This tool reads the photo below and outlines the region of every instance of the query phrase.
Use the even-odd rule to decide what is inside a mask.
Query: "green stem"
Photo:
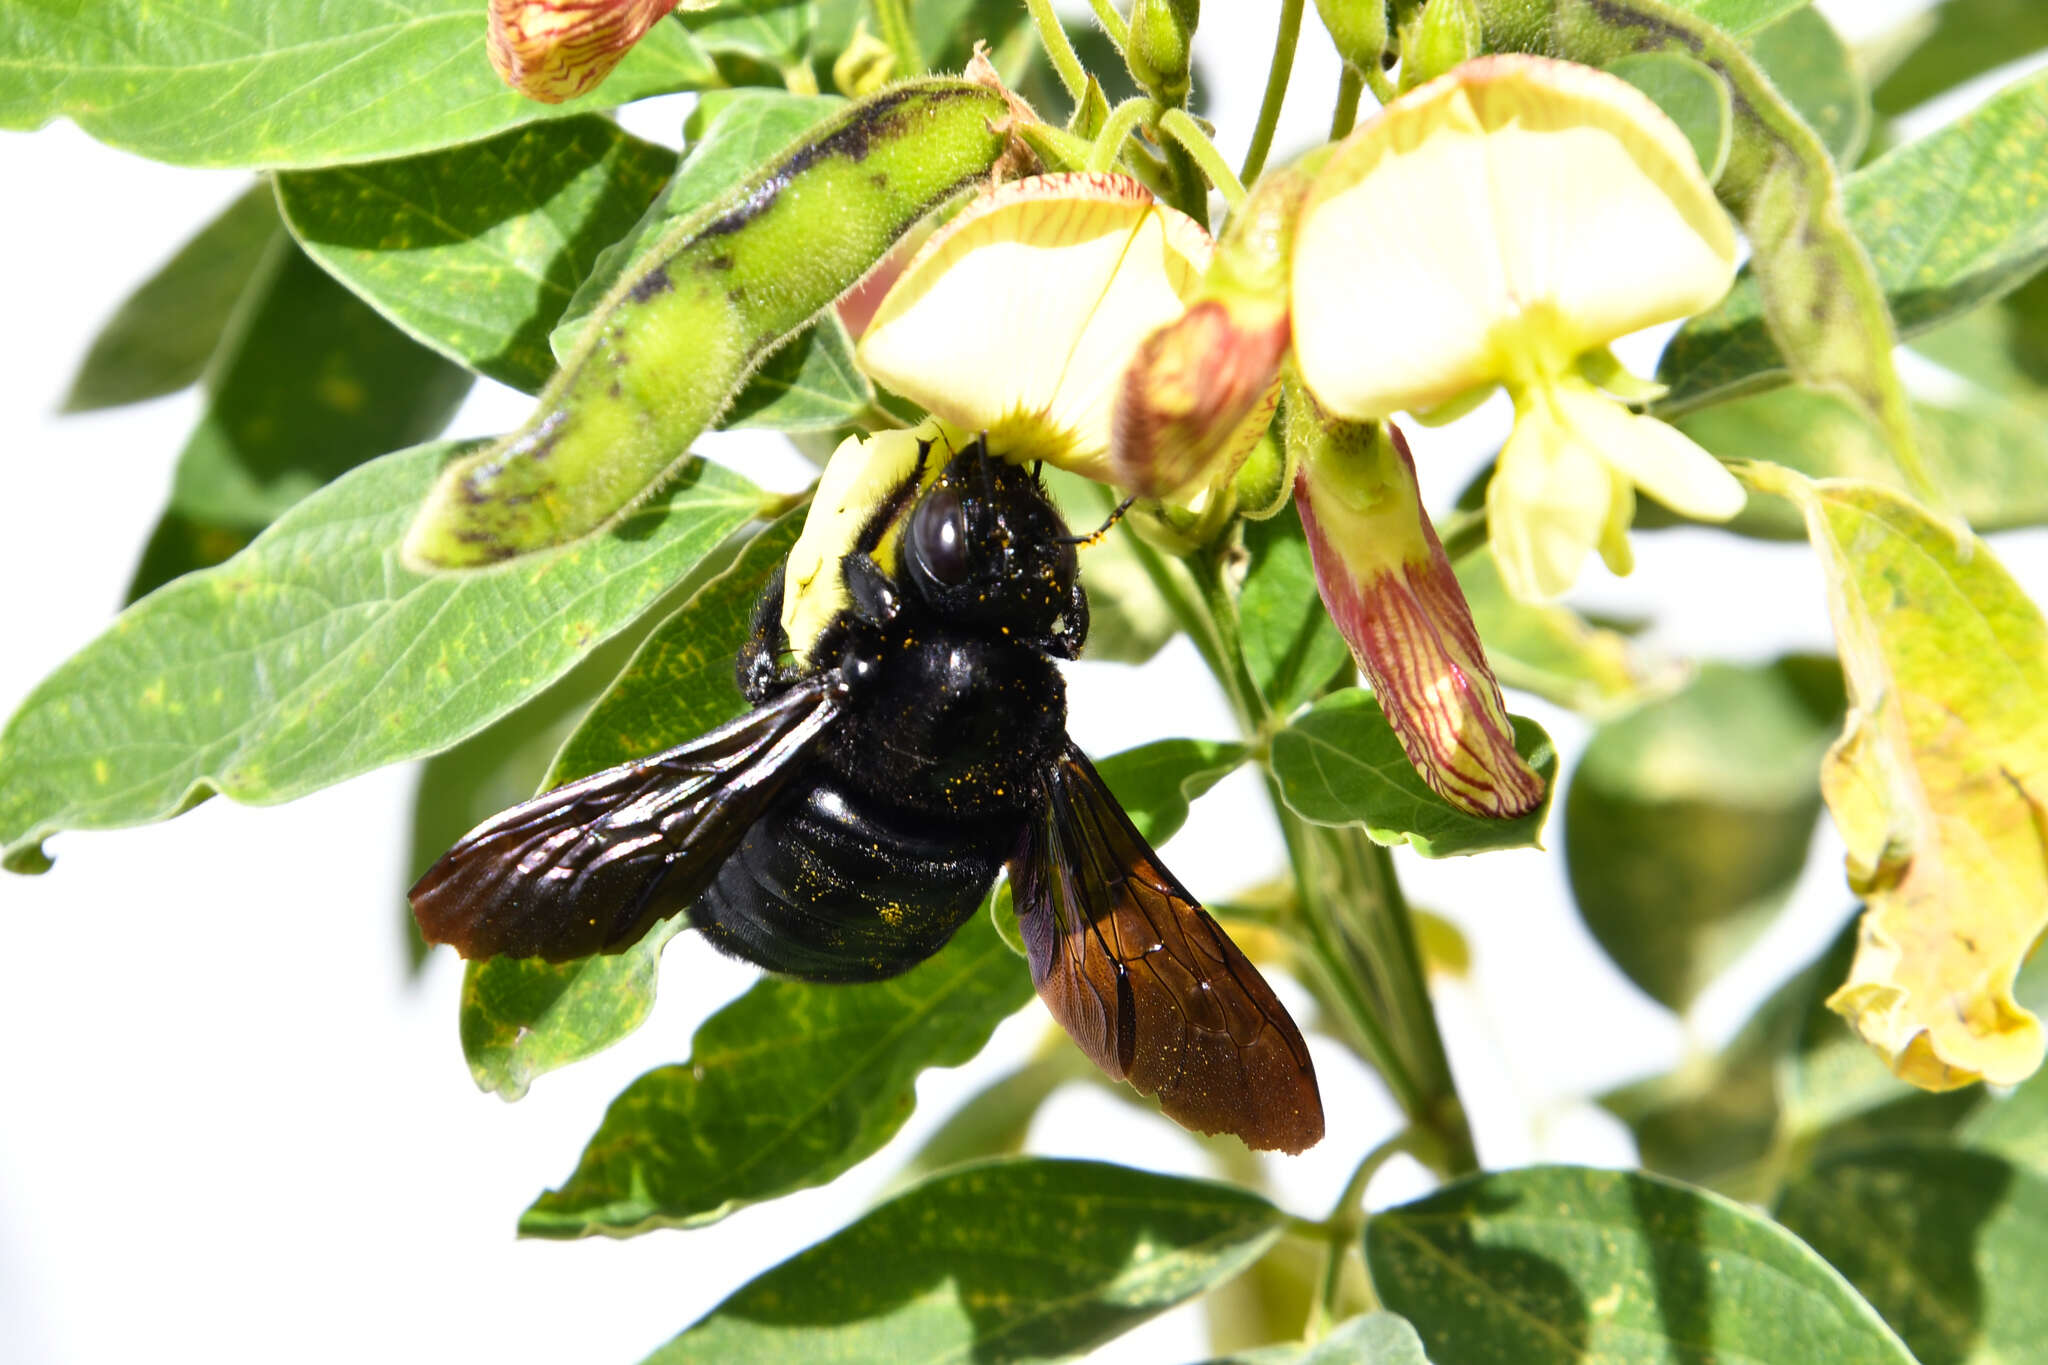
[[[1062,84],[1077,107],[1085,94],[1087,76],[1082,64],[1049,0],[1026,0],[1027,7],[1043,46]]]
[[[1094,173],[1106,172],[1115,164],[1125,142],[1140,124],[1156,116],[1157,104],[1148,97],[1136,96],[1121,103],[1111,111],[1091,151],[1087,169]]]
[[[1364,1196],[1372,1179],[1390,1158],[1412,1149],[1417,1136],[1413,1127],[1406,1127],[1369,1150],[1358,1164],[1322,1227],[1327,1250],[1324,1272],[1317,1298],[1311,1306],[1306,1335],[1311,1342],[1322,1339],[1333,1324],[1343,1267],[1365,1225]]]
[[[1382,69],[1367,69],[1360,73],[1367,88],[1371,90],[1377,102],[1383,107],[1394,100],[1398,94],[1397,88]]]
[[[908,0],[869,0],[879,35],[895,56],[897,77],[904,78],[923,75],[926,68],[909,19]]]
[[[1191,157],[1210,183],[1222,193],[1228,206],[1233,210],[1242,205],[1246,197],[1246,190],[1213,143],[1184,110],[1173,108],[1166,111],[1160,121],[1161,130],[1171,136]]]
[[[1128,24],[1109,0],[1090,0],[1091,6],[1098,22],[1121,56],[1128,44]]]
[[[1291,75],[1303,14],[1304,0],[1282,0],[1278,32],[1258,121],[1239,176],[1241,183],[1248,185],[1255,182],[1267,159]]]
[[[1454,564],[1486,545],[1488,537],[1488,520],[1483,506],[1453,513],[1438,530],[1446,558]]]
[[[1388,853],[1358,828],[1317,826],[1303,820],[1286,805],[1270,769],[1265,774],[1267,790],[1285,839],[1300,901],[1300,922],[1312,960],[1368,1060],[1378,1071],[1411,1125],[1414,1148],[1446,1177],[1477,1169],[1470,1131],[1450,1070],[1427,987],[1410,917]],[[1262,750],[1277,722],[1245,662],[1235,602],[1226,579],[1226,549],[1213,545],[1183,561],[1198,594],[1175,593],[1167,597],[1223,689],[1247,739]],[[1171,578],[1162,562],[1147,570],[1162,587]]]
[[[1333,114],[1329,140],[1334,142],[1343,139],[1355,125],[1357,112],[1365,82],[1365,74],[1358,68],[1347,63],[1341,75],[1337,101]]]

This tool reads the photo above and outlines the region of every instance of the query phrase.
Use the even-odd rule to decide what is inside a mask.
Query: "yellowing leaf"
[[[1978,538],[1956,539],[1947,526],[1900,492],[1854,481],[1811,481],[1778,466],[1747,470],[1752,486],[1788,497],[1800,506],[1829,574],[1831,607],[1851,703],[1848,727],[1823,764],[1823,793],[1848,846],[1849,878],[1867,902],[1850,979],[1829,1001],[1904,1079],[1932,1091],[1982,1080],[2011,1085],[2037,1070],[2045,1052],[2042,1023],[2013,999],[2013,980],[2048,923],[2048,630],[2039,611]]]

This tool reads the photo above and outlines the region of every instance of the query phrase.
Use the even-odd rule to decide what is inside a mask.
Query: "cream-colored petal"
[[[1648,99],[1619,79],[1573,64],[1517,54],[1476,60],[1396,101],[1339,147],[1307,193],[1297,231],[1293,287],[1297,357],[1308,384],[1331,410],[1358,420],[1435,406],[1489,379],[1522,380],[1567,368],[1577,354],[1650,324],[1700,311],[1724,294],[1735,271],[1735,235],[1683,136]]]
[[[848,597],[839,565],[877,505],[915,471],[922,443],[941,437],[935,426],[885,432],[867,438],[849,437],[834,450],[819,481],[803,527],[785,562],[782,625],[793,655],[804,660],[828,623],[847,605]],[[935,464],[926,472],[934,478],[941,465]]]
[[[1573,585],[1587,553],[1600,545],[1615,502],[1613,470],[1562,421],[1553,406],[1538,394],[1518,400],[1516,425],[1501,453],[1487,491],[1489,538],[1504,586],[1518,599],[1537,603],[1555,600]]]
[[[1725,521],[1737,514],[1746,502],[1743,487],[1720,462],[1677,429],[1654,418],[1637,415],[1580,381],[1568,380],[1557,384],[1553,398],[1562,419],[1619,474],[1675,511],[1700,520]]]
[[[1153,330],[1178,317],[1199,286],[1211,252],[1208,236],[1190,218],[1155,203],[1140,184],[1124,176],[1073,174],[1039,177],[1002,186],[966,209],[925,244],[884,300],[858,346],[860,362],[870,375],[966,431],[987,430],[1007,455],[1026,454],[1097,477],[1105,475],[1116,386],[1130,357]]]

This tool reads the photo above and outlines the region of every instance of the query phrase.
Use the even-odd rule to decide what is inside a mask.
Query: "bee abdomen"
[[[770,971],[811,980],[864,981],[896,976],[935,953],[981,905],[1017,833],[1014,822],[958,826],[937,824],[928,816],[902,816],[842,787],[823,772],[810,782],[799,779],[749,831],[690,910],[691,920],[719,949]]]

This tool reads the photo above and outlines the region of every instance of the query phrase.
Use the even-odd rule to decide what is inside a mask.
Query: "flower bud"
[[[1387,44],[1388,28],[1385,0],[1316,0],[1317,10],[1338,54],[1346,64],[1360,71],[1379,71]]]
[[[593,90],[646,32],[676,6],[678,0],[490,0],[486,48],[493,67],[509,86],[532,99],[557,104]]]
[[[1157,100],[1171,107],[1184,103],[1189,89],[1192,41],[1199,14],[1199,0],[1135,0],[1130,13],[1126,60],[1133,77]]]
[[[1430,787],[1451,804],[1474,815],[1508,819],[1533,810],[1542,800],[1545,784],[1515,749],[1513,728],[1457,579],[1421,504],[1412,461],[1402,435],[1391,424],[1353,423],[1331,418],[1298,383],[1289,389],[1287,437],[1301,459],[1294,490],[1323,602],[1365,673],[1411,764]]]
[[[1482,25],[1474,0],[1428,0],[1413,31],[1412,40],[1404,49],[1399,88],[1405,92],[1447,73],[1459,65],[1481,54],[1483,34]]]
[[[852,98],[859,98],[873,93],[888,83],[895,75],[896,56],[893,50],[869,30],[866,19],[858,21],[851,40],[832,65],[833,82],[840,92]]]
[[[1183,501],[1233,476],[1271,420],[1278,393],[1279,367],[1291,340],[1288,306],[1288,258],[1294,210],[1308,182],[1297,170],[1270,173],[1229,222],[1186,313],[1152,333],[1132,357],[1117,394],[1110,462],[1114,481],[1143,496]]]

